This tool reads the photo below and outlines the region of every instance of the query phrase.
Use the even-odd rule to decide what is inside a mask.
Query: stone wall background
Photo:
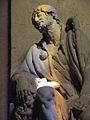
[[[36,8],[38,5],[43,4],[49,4],[56,8],[58,12],[59,17],[61,21],[61,22],[65,23],[68,17],[73,16],[77,16],[80,22],[81,28],[88,37],[90,38],[90,0],[11,0],[11,73],[13,73],[15,69],[20,63],[24,57],[26,53],[30,47],[31,46],[36,42],[40,40],[41,36],[41,35],[33,26],[31,20],[31,15],[35,7]]]

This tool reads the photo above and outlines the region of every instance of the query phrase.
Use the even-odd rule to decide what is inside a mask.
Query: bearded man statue
[[[12,110],[11,117],[12,120],[89,120],[90,118],[89,112],[90,108],[90,89],[89,85],[90,81],[90,53],[89,55],[90,49],[90,42],[84,34],[80,29],[79,22],[76,17],[70,17],[67,21],[65,26],[58,18],[56,9],[49,5],[41,5],[36,8],[32,14],[32,23],[37,30],[42,34],[42,38],[39,42],[34,44],[29,50],[24,60],[20,65],[11,78],[12,79],[11,86],[12,89],[11,100],[10,102],[14,104],[14,109]]]

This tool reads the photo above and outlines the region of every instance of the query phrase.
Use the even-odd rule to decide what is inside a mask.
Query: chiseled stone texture
[[[11,59],[11,72],[13,73],[15,68],[17,67],[19,63],[23,60],[26,53],[30,47],[31,46],[36,42],[37,42],[41,39],[40,34],[33,26],[31,20],[31,16],[34,9],[35,8],[39,5],[42,4],[47,4],[51,5],[56,8],[61,22],[65,23],[68,17],[73,16],[77,16],[80,22],[81,28],[88,37],[90,38],[90,0],[12,0],[11,3],[11,37],[12,48],[11,51],[12,58]]]

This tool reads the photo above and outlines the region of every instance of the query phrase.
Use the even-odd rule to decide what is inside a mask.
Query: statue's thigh
[[[39,114],[39,119],[43,118],[41,119],[44,120],[59,120],[57,118],[56,107],[54,101],[54,89],[50,87],[46,86],[45,87],[39,88],[37,92],[38,100],[39,100],[38,105],[39,103],[38,113],[39,111],[38,116]]]
[[[67,120],[68,117],[67,112],[66,105],[64,99],[60,93],[54,89],[50,87],[46,86],[46,87],[39,88],[37,92],[38,100],[39,98],[39,103],[38,103],[39,105],[40,113],[43,113],[39,116],[44,116],[45,120]],[[39,113],[39,110],[38,111]]]
[[[90,104],[81,114],[80,116],[80,120],[90,120]]]

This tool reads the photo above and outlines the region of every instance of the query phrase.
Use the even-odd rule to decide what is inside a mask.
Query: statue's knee
[[[42,87],[37,90],[37,95],[39,99],[40,103],[44,104],[45,106],[49,107],[53,100],[54,96],[54,89],[50,87],[46,86],[44,87]]]

